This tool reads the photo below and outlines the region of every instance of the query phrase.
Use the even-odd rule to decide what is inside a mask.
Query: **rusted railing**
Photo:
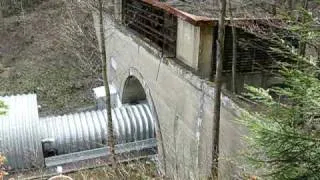
[[[138,34],[145,40],[152,44],[157,48],[163,52],[166,56],[175,57],[176,53],[177,26],[177,17],[160,8],[148,3],[141,0],[123,0],[123,18],[124,22],[129,28],[133,30]]]
[[[279,69],[279,63],[287,60],[279,54],[274,51],[272,51],[270,47],[275,47],[277,46],[271,42],[273,41],[263,39],[254,35],[253,33],[246,32],[242,29],[237,28],[237,63],[236,68],[238,72],[244,73],[266,71],[273,72],[277,72]],[[223,67],[223,71],[226,73],[231,73],[232,69],[232,59],[233,55],[232,48],[232,36],[231,27],[227,25],[226,29],[225,44],[225,57]]]

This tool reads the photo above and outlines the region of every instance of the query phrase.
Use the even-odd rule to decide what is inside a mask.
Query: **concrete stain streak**
[[[202,90],[200,99],[199,110],[197,119],[196,134],[196,139],[197,143],[196,148],[197,146],[196,152],[197,150],[196,162],[196,166],[198,172],[199,170],[200,166],[199,168],[200,161],[199,163],[200,159],[199,160],[200,152],[200,142],[201,134],[200,130],[203,128],[201,128],[202,126],[203,118],[204,108],[205,94]],[[200,86],[203,86],[203,82],[202,85]],[[196,173],[198,174],[200,173]]]

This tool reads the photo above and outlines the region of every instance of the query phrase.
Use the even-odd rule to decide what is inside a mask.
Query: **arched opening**
[[[129,76],[126,81],[124,85],[124,87],[122,97],[122,103],[125,104],[138,104],[144,102],[144,103],[147,101],[146,94],[142,85],[139,80],[135,77],[133,76]]]
[[[158,118],[158,114],[155,107],[154,101],[151,95],[150,88],[149,90],[148,86],[144,87],[140,82],[144,79],[143,78],[139,72],[135,69],[130,69],[131,74],[135,74],[134,75],[130,75],[125,81],[123,84],[122,89],[122,96],[121,98],[122,104],[147,104],[150,109],[154,122],[155,134],[158,144],[156,149],[156,153],[158,153],[158,160],[161,161],[160,166],[160,171],[166,172],[167,168],[166,167],[166,156],[164,148],[163,140],[163,136],[162,136],[160,124]]]

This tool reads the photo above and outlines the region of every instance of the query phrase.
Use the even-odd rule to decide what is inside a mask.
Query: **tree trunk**
[[[230,17],[230,22],[232,30],[232,63],[232,91],[233,93],[237,93],[236,84],[236,74],[237,56],[237,34],[235,25],[233,19],[232,9],[231,0],[228,1]]]
[[[276,16],[277,12],[277,7],[276,2],[277,1],[273,0],[271,6],[271,11],[273,16]]]
[[[224,48],[225,30],[225,26],[226,4],[226,0],[220,0],[220,15],[219,19],[218,36],[217,44],[216,65],[215,86],[214,99],[215,101],[214,105],[213,134],[213,141],[212,162],[212,175],[216,178],[218,178],[219,147],[220,122],[220,115],[221,97],[222,75],[223,64],[224,54]]]
[[[288,12],[288,13],[292,13],[290,12],[292,11],[294,6],[293,5],[293,0],[287,0],[287,7],[289,11]]]
[[[5,27],[4,22],[3,12],[1,4],[0,5],[0,23],[1,29],[0,30],[3,31],[4,31]]]
[[[116,164],[115,147],[115,138],[113,130],[113,125],[112,118],[110,92],[108,81],[107,70],[107,60],[105,39],[103,17],[103,0],[99,0],[99,5],[100,29],[100,33],[101,45],[100,43],[101,56],[103,75],[103,80],[105,89],[106,99],[107,116],[108,120],[108,145],[110,148],[111,155],[110,153],[111,158],[110,158],[112,165],[113,168],[116,168]]]
[[[5,28],[4,13],[3,12],[5,8],[5,2],[0,2],[0,26],[1,26],[0,30],[4,32]]]
[[[304,56],[305,56],[306,48],[306,43],[305,39],[301,38],[299,43],[299,47],[298,51],[299,55]],[[305,0],[303,3],[303,8],[304,10],[308,10],[308,0]],[[305,18],[303,14],[301,18],[301,23],[305,23]]]
[[[316,49],[317,53],[317,64],[316,64],[319,68],[320,66],[320,44],[319,44]],[[320,78],[320,74],[319,72],[317,77],[318,77],[319,80]]]

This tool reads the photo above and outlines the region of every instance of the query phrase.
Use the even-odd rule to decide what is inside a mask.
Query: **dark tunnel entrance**
[[[135,77],[133,76],[129,76],[126,81],[124,87],[122,97],[122,103],[125,104],[138,104],[147,101],[146,94],[142,85],[139,80]]]

